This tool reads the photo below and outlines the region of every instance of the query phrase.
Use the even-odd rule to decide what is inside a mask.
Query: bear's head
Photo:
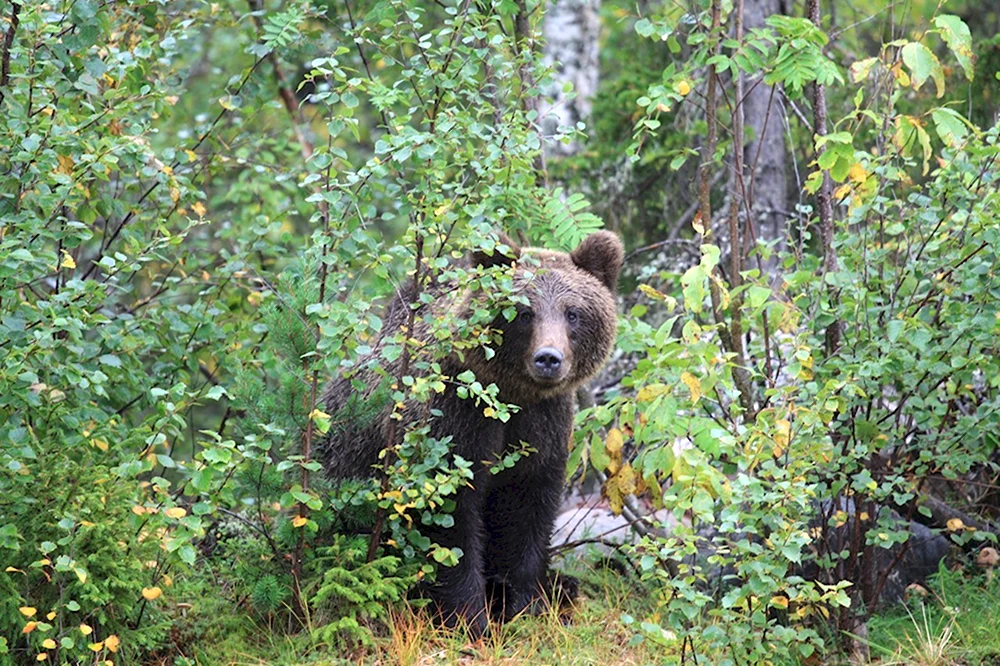
[[[500,239],[511,251],[504,254],[497,252],[489,256],[477,252],[471,260],[478,265],[488,266],[513,262],[515,267],[515,287],[529,302],[517,304],[517,314],[511,322],[499,315],[492,325],[502,332],[502,341],[491,360],[478,359],[473,368],[480,380],[495,382],[500,389],[502,399],[522,405],[572,391],[599,371],[613,348],[617,326],[615,292],[623,260],[623,247],[618,237],[610,231],[599,231],[586,238],[570,253],[533,248],[520,248],[507,238]]]

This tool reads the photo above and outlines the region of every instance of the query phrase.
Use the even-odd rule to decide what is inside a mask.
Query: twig
[[[820,220],[820,232],[823,255],[823,274],[835,272],[838,267],[836,251],[833,245],[834,229],[834,222],[832,202],[832,181],[829,172],[824,171],[821,185],[817,194],[817,204]],[[812,104],[813,108],[813,132],[816,137],[826,136],[827,111],[826,107],[825,86],[817,81],[813,86]],[[825,341],[825,349],[827,356],[831,356],[839,349],[841,342],[841,321],[836,319],[826,328]],[[808,17],[817,27],[821,25],[821,15],[820,0],[808,0]],[[835,288],[831,285],[828,290],[831,306],[835,306],[838,298]],[[817,157],[825,151],[825,146],[817,152]]]
[[[308,162],[314,151],[314,147],[305,134],[300,124],[302,120],[301,108],[295,95],[291,88],[273,49],[267,54],[266,58],[270,63],[276,79],[278,92],[282,102],[291,118],[293,130],[300,147],[304,160]],[[252,11],[251,15],[258,31],[262,31],[262,25],[259,14],[262,9],[260,0],[247,0]]]
[[[10,25],[5,35],[3,46],[2,55],[0,55],[0,105],[4,100],[4,94],[3,89],[8,85],[10,76],[10,53],[16,32],[19,25],[19,13],[22,7],[20,2],[11,2]]]

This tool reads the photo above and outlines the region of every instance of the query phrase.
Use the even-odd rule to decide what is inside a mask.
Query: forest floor
[[[199,635],[184,649],[153,664],[232,666],[294,665],[327,666],[346,664],[393,666],[551,664],[610,666],[681,664],[680,652],[635,638],[635,633],[622,623],[623,613],[639,619],[654,615],[653,602],[635,579],[607,568],[594,568],[581,577],[581,597],[569,618],[555,610],[537,617],[522,617],[494,630],[488,638],[472,645],[459,633],[436,628],[422,613],[407,612],[393,617],[388,634],[377,637],[373,644],[348,651],[317,643],[305,632],[291,635],[240,614],[207,605],[190,620],[189,628]],[[868,641],[873,665],[949,666],[1000,663],[1000,580],[989,574],[970,577],[964,572],[943,569],[925,585],[926,594],[913,594],[907,603],[889,607],[868,621]],[[813,655],[803,666],[849,663],[840,657]],[[717,663],[703,654],[699,663]]]

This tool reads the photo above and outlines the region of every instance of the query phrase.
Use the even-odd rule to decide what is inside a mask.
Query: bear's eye
[[[574,325],[578,323],[579,319],[579,312],[575,309],[569,309],[566,314],[567,321],[570,325]]]
[[[518,312],[517,319],[525,323],[531,323],[534,317],[534,312],[530,310],[522,310]]]

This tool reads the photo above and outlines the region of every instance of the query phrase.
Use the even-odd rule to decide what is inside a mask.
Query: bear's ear
[[[471,262],[473,266],[481,266],[485,268],[496,266],[509,265],[520,258],[522,252],[520,247],[503,232],[497,232],[497,241],[490,254],[483,248],[479,248],[471,253]],[[502,251],[501,246],[507,246]]]
[[[597,277],[610,291],[615,292],[624,256],[623,246],[617,235],[607,230],[603,230],[592,234],[582,241],[570,256],[575,265]]]

